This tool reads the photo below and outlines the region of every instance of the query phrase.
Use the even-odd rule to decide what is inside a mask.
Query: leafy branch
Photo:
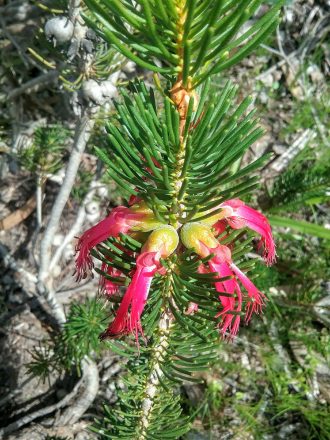
[[[228,82],[220,93],[210,97],[210,77],[236,64],[257,47],[276,27],[282,1],[277,3],[239,35],[242,26],[252,18],[263,1],[257,0],[207,2],[192,0],[141,1],[85,0],[89,11],[84,16],[85,22],[97,35],[139,66],[156,73],[155,81],[161,97],[140,80],[121,88],[114,119],[106,125],[107,138],[101,147],[96,147],[96,152],[105,164],[109,175],[129,197],[129,207],[117,207],[101,222],[83,234],[78,243],[77,271],[79,280],[93,267],[91,256],[101,261],[101,268],[94,268],[101,277],[101,289],[112,307],[115,317],[101,337],[108,340],[113,351],[128,357],[126,387],[115,409],[105,409],[105,418],[94,427],[104,438],[176,439],[189,429],[189,419],[183,416],[175,387],[183,381],[199,381],[197,372],[209,368],[217,357],[220,328],[223,337],[235,337],[242,316],[248,322],[252,314],[261,312],[264,296],[252,282],[254,262],[248,255],[252,248],[253,235],[246,229],[257,231],[265,248],[264,257],[269,264],[275,259],[275,247],[267,219],[260,213],[245,205],[240,199],[258,187],[258,177],[253,175],[267,157],[259,159],[239,170],[234,166],[247,150],[264,132],[258,127],[250,97],[235,105],[237,88]],[[133,338],[118,339],[131,334]],[[242,294],[241,285],[247,293]]]

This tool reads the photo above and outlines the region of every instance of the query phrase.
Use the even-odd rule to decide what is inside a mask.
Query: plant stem
[[[36,197],[36,201],[37,223],[37,227],[39,231],[42,225],[42,191],[43,193],[42,186],[42,177],[40,173],[38,173],[37,178]]]
[[[84,386],[84,391],[81,393],[79,395],[75,402],[71,403],[64,412],[55,423],[56,426],[65,426],[69,424],[73,425],[75,423],[79,420],[82,415],[86,412],[93,402],[98,392],[99,386],[99,374],[98,369],[96,363],[92,359],[85,355],[81,362],[82,375],[82,379]]]
[[[85,220],[86,216],[86,204],[92,200],[94,196],[96,188],[91,186],[81,205],[78,211],[74,224],[71,226],[69,231],[60,245],[52,257],[49,266],[50,272],[59,261],[62,255],[64,250],[69,243],[73,240],[76,235],[78,235]],[[92,182],[95,183],[94,179]]]
[[[143,440],[147,438],[147,430],[149,425],[153,407],[154,399],[156,395],[159,384],[159,379],[163,374],[160,364],[166,353],[166,349],[169,345],[168,338],[173,318],[167,311],[164,311],[159,322],[158,329],[160,336],[157,340],[157,344],[150,360],[151,367],[149,376],[147,378],[146,383],[145,394],[146,396],[142,402],[141,409],[142,407],[142,413],[139,425],[139,432],[140,430],[139,440]]]
[[[28,81],[19,87],[15,89],[8,93],[7,98],[9,101],[23,94],[29,94],[33,92],[39,92],[43,87],[47,87],[50,83],[55,82],[58,78],[59,74],[58,70],[53,70],[46,73],[42,74],[37,77],[32,79],[33,80]]]
[[[14,432],[30,423],[36,419],[40,418],[57,411],[63,407],[68,405],[78,392],[84,380],[84,375],[77,383],[71,392],[67,394],[64,398],[55,404],[49,405],[51,406],[42,407],[34,412],[26,415],[16,421],[1,429],[0,430],[0,438],[2,438],[2,435],[7,435]]]
[[[60,325],[65,322],[65,316],[63,308],[57,301],[50,283],[50,276],[49,267],[51,252],[52,241],[54,236],[58,229],[62,213],[70,195],[86,145],[90,137],[95,121],[91,112],[87,111],[78,121],[75,133],[73,147],[67,167],[64,180],[51,211],[49,222],[47,226],[41,243],[40,250],[38,280],[38,289],[39,293],[46,296],[47,301]]]
[[[54,235],[58,229],[61,216],[65,206],[69,198],[85,148],[91,134],[95,121],[89,114],[85,114],[78,122],[75,134],[74,141],[64,180],[50,214],[50,219],[45,232],[40,249],[40,257],[39,278],[42,282],[48,274],[48,267],[50,259],[50,251]]]

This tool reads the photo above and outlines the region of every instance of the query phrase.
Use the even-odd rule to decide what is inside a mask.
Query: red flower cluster
[[[137,257],[135,270],[130,284],[121,302],[114,320],[109,326],[106,331],[101,334],[100,338],[114,337],[134,332],[137,338],[139,332],[143,334],[140,322],[140,318],[146,302],[153,277],[157,272],[162,273],[164,269],[161,265],[160,258],[166,258],[176,249],[179,239],[176,231],[172,226],[163,225],[156,220],[151,211],[137,198],[137,204],[128,208],[121,206],[113,209],[107,218],[85,232],[79,239],[76,249],[78,254],[76,260],[76,269],[78,281],[87,276],[87,269],[92,270],[93,264],[90,253],[93,248],[110,237],[119,237],[120,232],[126,234],[133,231],[152,231],[142,249],[141,254]],[[119,285],[106,277],[102,276],[100,280],[100,286],[106,295],[113,295],[119,292]],[[102,263],[101,270],[110,277],[117,277],[122,275],[120,270],[113,267],[109,258],[108,263]],[[117,248],[124,250],[118,243]]]
[[[263,256],[267,264],[272,264],[276,260],[275,245],[268,220],[261,213],[246,205],[239,199],[225,201],[219,206],[224,209],[217,215],[218,219],[211,217],[211,225],[196,222],[187,224],[182,228],[181,237],[184,245],[189,248],[193,248],[202,257],[214,255],[208,262],[208,268],[201,264],[199,271],[204,272],[215,272],[219,278],[231,277],[227,280],[215,282],[215,288],[220,293],[219,298],[223,307],[222,311],[215,316],[223,318],[220,326],[220,330],[223,336],[229,333],[230,337],[236,336],[240,325],[243,300],[241,286],[247,291],[247,300],[245,312],[245,322],[248,323],[254,313],[260,314],[265,301],[265,295],[261,293],[248,277],[236,266],[232,259],[231,251],[229,247],[221,244],[215,237],[226,230],[227,225],[234,229],[239,229],[247,227],[255,231],[261,236],[259,246],[264,246]]]
[[[219,326],[222,336],[234,337],[239,329],[243,304],[243,296],[247,298],[245,309],[245,321],[249,322],[253,313],[261,313],[266,297],[233,262],[231,250],[216,239],[219,234],[225,231],[227,226],[236,229],[248,227],[260,235],[260,245],[264,247],[263,255],[267,264],[272,264],[275,260],[275,246],[268,220],[261,213],[246,205],[240,199],[233,199],[220,204],[221,211],[204,222],[195,221],[184,225],[180,232],[181,241],[185,247],[192,249],[202,258],[212,255],[208,262],[208,267],[200,263],[199,272],[215,272],[220,280],[214,283],[219,295],[219,300],[223,308],[215,317],[223,317]],[[135,231],[151,232],[136,261],[136,267],[129,285],[119,307],[115,318],[105,332],[101,334],[101,339],[131,333],[143,333],[140,320],[148,295],[153,276],[157,273],[163,274],[165,270],[161,265],[160,258],[166,258],[175,251],[179,242],[178,232],[171,226],[162,224],[155,219],[152,212],[142,203],[140,198],[134,198],[129,208],[121,206],[113,209],[107,218],[91,228],[80,237],[77,247],[78,256],[76,260],[77,280],[87,277],[87,270],[91,270],[93,265],[90,253],[93,248],[110,237],[118,237],[121,232],[125,234]],[[100,284],[103,291],[109,296],[119,292],[118,285],[106,277],[101,277]],[[111,278],[121,276],[121,271],[113,267],[109,259],[109,264],[103,263],[100,269]],[[198,304],[190,303],[186,314],[197,313]],[[242,287],[246,293],[242,293]]]

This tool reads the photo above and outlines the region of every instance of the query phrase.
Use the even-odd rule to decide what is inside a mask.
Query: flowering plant
[[[275,258],[275,247],[270,226],[267,220],[262,214],[246,205],[240,199],[226,201],[221,204],[222,211],[217,215],[209,217],[205,223],[198,221],[186,223],[181,229],[180,235],[182,243],[187,249],[191,249],[202,258],[208,258],[208,269],[202,262],[197,269],[198,273],[212,273],[218,278],[214,282],[215,289],[220,293],[219,299],[223,309],[214,316],[221,316],[222,320],[218,325],[224,338],[227,333],[231,337],[237,334],[239,326],[243,299],[240,284],[245,288],[249,300],[246,305],[246,323],[250,320],[252,313],[261,313],[265,297],[250,280],[233,262],[230,247],[221,244],[221,239],[226,237],[226,222],[234,229],[243,229],[246,225],[261,235],[260,243],[264,243],[264,257],[267,263],[272,263]],[[135,332],[137,338],[137,332],[143,333],[140,322],[140,318],[147,298],[153,276],[157,273],[165,275],[167,270],[162,265],[159,259],[168,257],[177,249],[179,242],[179,236],[175,227],[157,221],[150,210],[133,205],[129,208],[121,207],[114,208],[107,218],[84,233],[79,240],[77,247],[78,256],[76,261],[78,276],[78,280],[86,276],[86,268],[92,269],[93,265],[90,254],[91,250],[110,237],[118,237],[120,233],[124,234],[130,231],[145,231],[152,230],[136,260],[136,268],[133,272],[132,280],[123,298],[115,319],[106,331],[101,335],[101,339]],[[121,270],[113,265],[113,261],[105,256],[102,266],[103,275],[100,281],[106,295],[112,295],[118,293],[118,286],[117,281],[121,274]],[[198,303],[192,303],[188,305],[194,312],[198,312]],[[214,217],[219,218],[211,228],[208,224]],[[117,248],[125,253],[125,248],[117,244]]]
[[[93,267],[92,257],[101,260],[101,268],[94,267],[100,275],[100,287],[105,297],[116,305],[108,327],[101,335],[101,339],[109,339],[113,350],[129,357],[127,387],[116,410],[106,409],[106,417],[97,428],[108,439],[178,438],[189,428],[189,420],[181,414],[179,399],[172,390],[176,382],[198,380],[194,372],[207,369],[218,357],[219,335],[230,340],[237,336],[242,316],[249,322],[253,314],[262,312],[267,298],[252,281],[254,262],[248,255],[254,236],[258,236],[257,250],[262,248],[265,261],[268,265],[275,261],[275,246],[269,222],[260,212],[245,204],[241,199],[256,187],[258,178],[252,174],[266,158],[261,158],[236,170],[245,151],[263,134],[254,117],[254,111],[248,111],[252,99],[246,98],[237,106],[233,103],[238,89],[227,81],[220,93],[210,94],[210,77],[234,65],[254,49],[277,25],[279,2],[238,35],[239,30],[255,13],[262,2],[258,0],[204,2],[192,0],[141,1],[85,0],[96,20],[86,16],[86,21],[100,36],[141,67],[155,72],[155,87],[148,88],[144,82],[136,81],[123,88],[116,104],[117,115],[107,125],[107,148],[96,148],[109,174],[129,196],[128,205],[114,208],[107,217],[82,235],[78,241],[76,263],[78,280],[86,276]],[[125,335],[133,335],[134,345]]]

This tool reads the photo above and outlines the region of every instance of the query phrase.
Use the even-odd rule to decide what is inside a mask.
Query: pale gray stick
[[[75,402],[71,403],[65,411],[59,418],[55,423],[55,426],[63,426],[76,423],[80,418],[88,409],[94,400],[98,392],[99,386],[99,376],[98,369],[96,363],[86,356],[81,363],[83,375],[84,390],[82,394]]]
[[[70,401],[70,400],[74,398],[78,391],[81,385],[84,380],[84,377],[82,377],[75,386],[71,393],[67,394],[61,401],[47,407],[38,410],[34,412],[23,417],[15,422],[11,423],[11,424],[4,428],[0,429],[0,438],[3,436],[15,431],[37,419],[53,412],[67,405]]]
[[[62,213],[70,195],[86,145],[90,137],[95,121],[90,112],[87,112],[78,122],[74,139],[73,147],[67,167],[64,180],[51,211],[49,222],[43,237],[40,248],[38,280],[38,291],[46,297],[57,321],[62,325],[65,323],[66,319],[63,308],[58,302],[54,292],[49,284],[49,266],[50,262],[52,241],[54,236],[58,229]]]
[[[42,177],[39,173],[37,179],[36,198],[36,202],[37,222],[37,226],[39,231],[42,225],[42,195],[43,191],[42,184]]]
[[[43,86],[47,86],[49,83],[55,81],[58,77],[60,73],[56,70],[52,70],[52,71],[42,74],[35,78],[25,83],[24,84],[8,93],[7,98],[9,100],[13,99],[22,94],[27,93],[36,92],[40,90]]]
[[[298,153],[302,151],[311,140],[315,138],[316,134],[313,130],[307,129],[297,136],[297,137],[289,148],[279,157],[271,163],[270,167],[274,170],[279,173],[283,171],[298,154]]]
[[[91,134],[95,121],[90,114],[85,114],[79,121],[76,129],[73,147],[67,168],[64,180],[50,214],[50,219],[43,237],[40,249],[40,264],[38,277],[40,281],[44,281],[49,273],[48,268],[50,260],[50,254],[53,238],[58,229],[61,216],[65,206],[69,198],[85,148]]]
[[[38,281],[37,287],[40,294],[45,296],[60,327],[65,323],[66,319],[63,307],[57,300],[52,287],[52,277],[49,268],[53,238],[58,229],[64,208],[70,196],[71,191],[74,184],[81,160],[95,123],[95,118],[93,117],[97,112],[99,106],[95,105],[88,108],[85,106],[82,111],[82,115],[78,120],[74,138],[73,145],[62,186],[61,187],[51,211],[50,217],[40,247]],[[86,25],[79,23],[81,0],[69,0],[69,14],[74,24],[75,31],[80,29]],[[90,62],[90,57],[86,58],[85,63]]]
[[[86,212],[85,208],[86,204],[92,200],[95,192],[97,188],[92,187],[88,192],[83,201],[78,211],[76,219],[74,223],[65,237],[62,243],[57,249],[50,262],[49,266],[49,270],[53,269],[60,259],[65,248],[73,239],[80,231],[86,217]],[[93,179],[92,183],[96,182]]]

